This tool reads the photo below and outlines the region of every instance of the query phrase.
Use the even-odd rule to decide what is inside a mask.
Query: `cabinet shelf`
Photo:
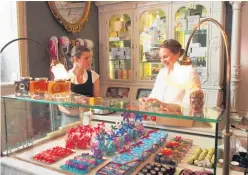
[[[46,104],[61,105],[69,107],[79,107],[86,108],[99,109],[112,111],[121,112],[127,112],[139,114],[145,114],[151,116],[156,116],[168,118],[176,118],[181,119],[192,120],[202,122],[219,123],[224,117],[224,110],[219,108],[209,108],[207,107],[203,109],[203,113],[198,115],[192,115],[190,112],[189,107],[187,107],[181,106],[181,111],[183,112],[173,113],[166,113],[162,111],[159,111],[159,107],[154,107],[147,109],[140,109],[138,105],[140,103],[137,101],[128,101],[125,99],[119,99],[114,101],[114,102],[110,99],[108,98],[103,100],[108,102],[110,104],[109,106],[103,105],[98,105],[80,104],[76,103],[68,102],[67,101],[71,101],[71,97],[70,100],[66,99],[66,102],[62,101],[55,101],[43,99],[38,99],[40,100],[29,98],[31,97],[17,97],[14,95],[9,95],[7,96],[3,96],[2,99],[7,100],[19,100],[29,102],[39,103]],[[126,107],[130,105],[133,106],[136,110],[130,110]]]
[[[108,61],[131,61],[131,59],[111,59]]]
[[[195,34],[207,34],[207,30],[205,29],[199,29],[201,30],[197,30],[196,29]],[[184,32],[186,34],[190,35],[192,32],[192,30],[182,30],[178,31],[175,32]]]
[[[161,63],[160,60],[148,60],[147,61],[143,61],[140,63]]]

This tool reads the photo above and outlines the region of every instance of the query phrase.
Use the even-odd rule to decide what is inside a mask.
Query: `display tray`
[[[88,150],[73,149],[74,153],[66,157],[61,159],[54,163],[50,164],[48,164],[42,163],[32,159],[32,156],[45,150],[51,148],[55,146],[59,146],[64,147],[65,145],[65,136],[61,136],[54,139],[48,139],[31,147],[27,148],[24,149],[15,153],[10,154],[10,156],[20,160],[44,167],[51,170],[66,174],[74,174],[60,169],[60,166],[64,164],[66,160],[72,159],[77,155],[84,153],[88,153],[90,151]],[[135,170],[132,174],[133,175],[137,174],[144,165],[148,162],[153,162],[154,158],[154,156],[165,146],[161,147],[154,153],[151,156],[150,155],[146,161],[141,163]],[[189,168],[193,170],[202,170],[202,168],[184,163],[179,163],[175,174],[178,174],[182,168]],[[94,175],[96,172],[98,170],[108,163],[110,162],[112,157],[102,157],[106,160],[105,161],[90,171],[89,175]],[[200,137],[198,138],[197,136],[196,140],[196,144],[193,145],[183,160],[186,160],[191,154],[194,149],[200,147],[197,143],[201,143]],[[204,144],[205,148],[210,147],[214,144],[208,141],[212,139],[206,139],[206,143],[208,143],[209,144]],[[169,134],[168,139],[174,138],[177,135],[173,134]],[[182,136],[185,138],[192,139],[192,136]]]

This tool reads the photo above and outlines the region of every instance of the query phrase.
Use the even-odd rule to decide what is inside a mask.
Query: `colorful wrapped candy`
[[[33,155],[33,159],[41,162],[50,164],[55,162],[62,158],[63,158],[73,153],[73,151],[69,149],[57,146],[52,148],[41,152],[42,153],[39,153],[34,156]]]
[[[110,162],[95,173],[97,174],[95,175],[111,175],[109,174],[116,175],[131,175],[132,171],[131,167],[127,165],[124,165],[112,162]]]
[[[103,159],[101,159],[94,157],[93,156],[88,154],[89,153],[85,153],[74,157],[74,159],[70,159],[65,162],[65,164],[60,166],[61,169],[71,172],[74,174],[89,174],[89,171],[94,168],[98,165],[102,163],[103,161]]]
[[[72,128],[67,131],[66,138],[66,147],[69,148],[74,149],[78,148],[81,149],[85,149],[89,148],[92,137],[97,133],[102,132],[104,133],[105,132],[104,127],[104,122],[100,124],[98,124],[98,126],[93,128],[88,125],[80,125],[76,128]]]

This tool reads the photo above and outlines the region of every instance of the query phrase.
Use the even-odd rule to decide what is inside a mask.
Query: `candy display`
[[[109,163],[96,172],[96,175],[112,175],[110,174],[115,175],[130,175],[132,173],[131,168],[130,166],[119,164],[113,162],[109,162]]]
[[[197,89],[197,90],[192,91],[190,95],[190,104],[191,112],[194,113],[201,113],[203,108],[204,103],[203,99],[204,101],[204,94],[202,90],[201,89]]]
[[[23,97],[31,95],[29,93],[29,88],[30,82],[32,79],[32,77],[21,77],[21,80],[19,81],[15,81],[14,83],[15,91],[15,95],[18,96]]]
[[[141,169],[137,175],[145,175],[149,174],[154,175],[174,175],[175,171],[176,173],[176,168],[173,166],[164,165],[156,163],[151,162],[149,163],[148,163]]]
[[[95,167],[103,162],[103,159],[94,157],[94,156],[88,154],[88,153],[84,153],[80,155],[74,157],[74,159],[67,160],[64,165],[61,165],[60,168],[67,171],[71,172],[75,174],[88,174],[91,169],[95,168]]]
[[[214,163],[214,154],[215,150],[214,148],[206,149],[197,148],[194,152],[194,153],[187,161],[188,164],[194,165],[202,167],[205,167],[212,168],[212,167]]]
[[[73,153],[73,151],[69,149],[57,146],[56,147],[49,149],[46,150],[41,152],[42,153],[39,153],[34,156],[33,155],[33,159],[44,163],[50,164],[55,162],[62,158],[63,158]]]
[[[128,147],[124,147],[119,153],[118,155],[114,156],[113,161],[114,162],[120,164],[128,165],[129,166],[134,170],[139,164],[147,159],[151,153],[155,152],[158,147],[162,145],[165,141],[168,135],[166,132],[162,131],[154,130],[150,130],[152,131],[148,131],[148,132],[145,136],[141,137],[138,141],[132,144]]]
[[[64,97],[69,95],[70,93],[70,87],[71,83],[70,81],[60,80],[57,80],[53,81],[49,81],[48,88],[48,94],[52,96],[53,97],[61,96]]]
[[[184,139],[180,136],[176,136],[176,137],[167,142],[166,143],[166,147],[159,152],[154,158],[154,161],[159,163],[164,164],[175,166],[179,165],[178,164],[183,158],[187,153],[192,145],[192,143],[193,141],[188,139]]]
[[[36,98],[43,97],[48,91],[48,78],[43,77],[41,78],[35,78],[35,80],[30,81],[30,85],[29,87],[30,91],[30,95],[34,98]]]
[[[90,144],[92,138],[95,133],[98,133],[104,130],[104,122],[100,124],[99,123],[97,127],[91,127],[88,125],[79,125],[78,127],[69,129],[67,132],[66,137],[66,144],[65,144],[67,148],[76,149],[74,148],[84,149],[89,148]]]
[[[183,175],[213,175],[213,173],[212,172],[207,170],[197,171],[193,171],[190,169],[185,169],[181,170],[182,171],[178,174]]]

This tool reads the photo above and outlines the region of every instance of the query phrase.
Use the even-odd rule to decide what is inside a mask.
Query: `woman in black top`
[[[89,97],[99,97],[100,95],[100,90],[99,75],[95,72],[91,70],[88,70],[91,64],[91,59],[90,50],[84,46],[80,45],[81,46],[76,46],[72,49],[71,54],[72,59],[74,60],[74,64],[72,69],[70,70],[69,71],[69,76],[71,83],[71,91],[77,94],[83,95]],[[61,126],[65,125],[79,120],[79,113],[78,108],[70,108],[63,106],[59,106],[59,108],[62,113]]]

